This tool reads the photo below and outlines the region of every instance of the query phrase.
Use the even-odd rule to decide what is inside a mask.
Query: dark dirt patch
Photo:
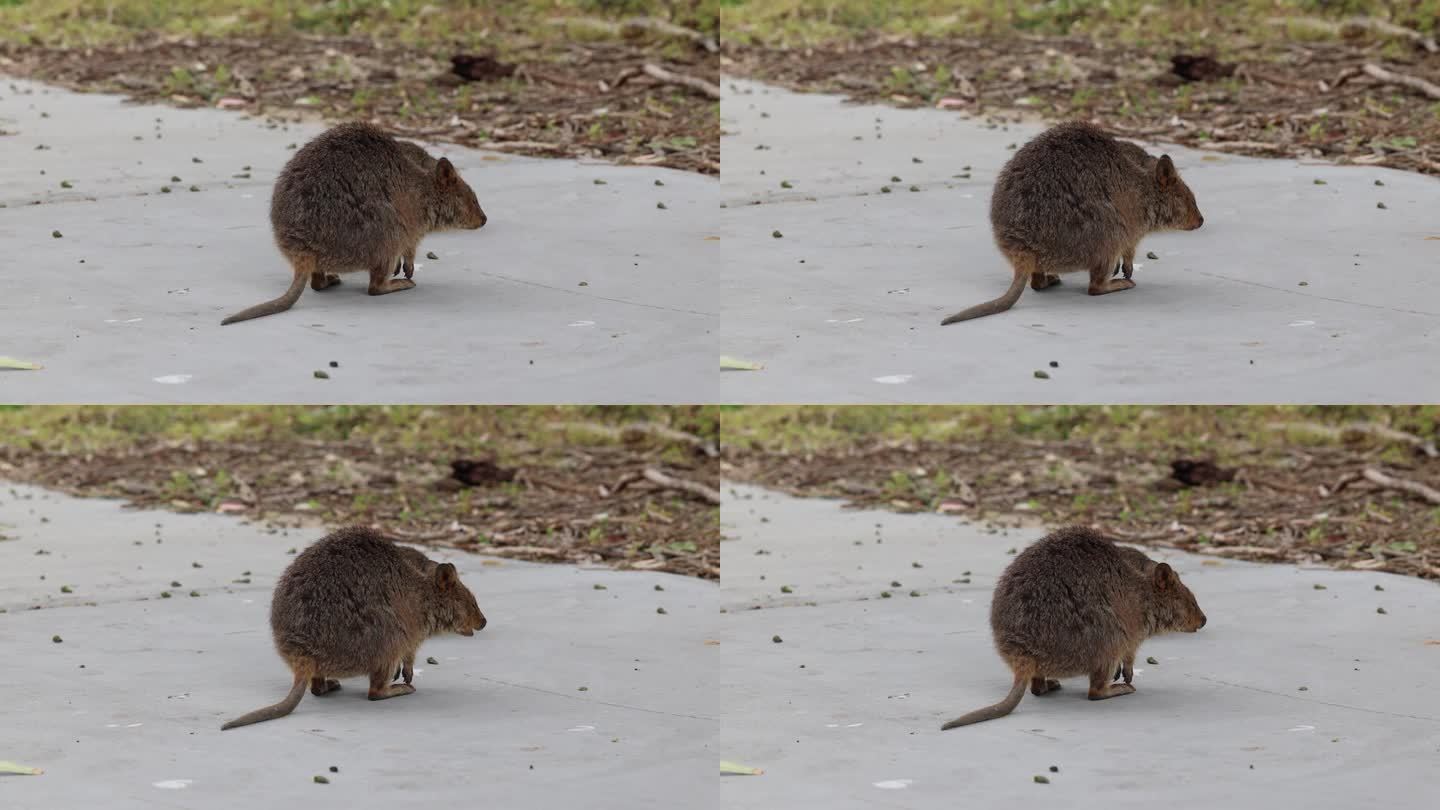
[[[288,36],[273,38],[181,38],[146,35],[133,42],[88,48],[0,45],[0,69],[11,75],[48,81],[77,90],[122,93],[137,101],[166,103],[182,107],[217,106],[263,117],[370,121],[399,135],[537,156],[605,159],[623,163],[662,166],[710,174],[720,171],[718,102],[693,88],[656,79],[643,71],[648,63],[670,72],[717,82],[720,58],[703,47],[660,49],[624,40],[515,46],[500,63],[486,54],[464,53],[431,46],[422,50],[359,36]],[[461,72],[484,78],[470,82],[456,73],[455,56],[471,57],[459,64]]]
[[[1342,163],[1383,166],[1440,175],[1440,100],[1414,88],[1383,82],[1363,72],[1368,64],[1440,85],[1440,52],[1363,41],[1307,42],[1227,42],[1228,53],[1216,63],[1208,54],[1076,37],[1011,36],[989,39],[882,37],[793,49],[726,45],[727,73],[770,81],[797,90],[841,93],[856,100],[908,107],[937,106],[1004,120],[1036,116],[1052,120],[1087,119],[1121,136],[1264,157],[1321,158]],[[1186,81],[1181,72],[1205,80]]]
[[[1215,438],[1214,447],[1228,460],[1217,468],[1200,459],[1157,456],[1089,441],[988,438],[953,443],[864,439],[848,447],[791,453],[759,446],[724,448],[726,477],[800,495],[844,498],[853,506],[910,512],[931,511],[996,523],[1084,524],[1124,541],[1239,559],[1317,563],[1440,579],[1440,460],[1418,448],[1362,435],[1337,446],[1294,446],[1263,448],[1240,439]],[[1429,487],[1435,501],[1422,494],[1379,485],[1365,471]],[[1198,486],[1187,486],[1182,479],[1208,482]]]
[[[0,446],[0,478],[37,484],[80,496],[121,498],[133,505],[183,512],[216,511],[275,525],[366,525],[404,541],[537,561],[609,564],[618,568],[657,570],[712,579],[719,577],[719,507],[685,489],[659,485],[644,475],[648,468],[680,481],[703,483],[713,489],[718,478],[718,460],[707,453],[708,443],[698,439],[688,452],[678,452],[670,438],[657,441],[616,428],[623,441],[615,445],[566,447],[562,452],[520,452],[495,469],[490,459],[443,457],[366,441],[287,438],[230,442],[144,438],[129,446],[67,452],[40,444],[30,447]],[[452,469],[453,461],[471,461]]]

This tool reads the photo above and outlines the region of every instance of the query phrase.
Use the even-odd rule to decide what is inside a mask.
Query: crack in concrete
[[[678,713],[613,702],[583,698],[575,694],[545,689],[538,687],[515,683],[484,676],[476,676],[477,680],[549,695],[587,704],[596,704],[610,707],[679,718],[718,722],[718,717]]]
[[[1351,710],[1370,714],[1440,723],[1440,717],[1399,713],[1303,697],[1293,694],[1266,689],[1258,687],[1234,683],[1207,676],[1197,675],[1191,675],[1187,673],[1183,677],[1192,677],[1204,681],[1234,688],[1242,689],[1301,702]]]
[[[574,296],[648,309],[670,312],[680,314],[690,314],[713,318],[718,318],[719,314],[653,304],[590,294],[533,281],[516,278],[496,273],[484,271],[478,271],[478,275],[496,280],[520,284]]]
[[[1293,289],[1279,287],[1245,279],[1236,278],[1188,268],[1181,268],[1180,272],[1191,273],[1227,282],[1247,285],[1277,292],[1336,303],[1405,314],[1410,314],[1433,317],[1440,317],[1440,312],[1431,312],[1406,309],[1318,295]]]

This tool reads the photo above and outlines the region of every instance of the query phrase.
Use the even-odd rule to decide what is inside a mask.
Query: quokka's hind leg
[[[1090,295],[1101,295],[1130,289],[1136,286],[1134,282],[1128,279],[1117,279],[1111,278],[1112,268],[1109,264],[1101,264],[1092,268],[1090,272],[1090,282],[1088,290]]]
[[[312,289],[319,291],[341,284],[341,280],[339,274],[317,271],[312,273],[310,281]]]
[[[413,288],[416,284],[408,279],[391,278],[392,268],[388,263],[377,265],[370,270],[370,279],[368,291],[370,295],[381,295]]]
[[[311,693],[316,696],[321,696],[341,689],[340,683],[334,679],[328,679],[322,676],[316,676],[311,679]]]
[[[1032,694],[1039,696],[1061,689],[1061,685],[1056,679],[1048,679],[1042,676],[1038,676],[1031,679],[1031,690]]]
[[[408,684],[398,684],[390,683],[392,672],[389,666],[371,673],[368,696],[370,700],[381,700],[393,697],[411,694],[415,692],[415,687]]]
[[[1030,284],[1033,290],[1039,291],[1062,284],[1059,274],[1048,273],[1037,271],[1030,275]]]
[[[1111,670],[1107,667],[1091,672],[1088,696],[1090,700],[1101,700],[1133,693],[1137,690],[1129,684],[1115,683],[1110,683]]]

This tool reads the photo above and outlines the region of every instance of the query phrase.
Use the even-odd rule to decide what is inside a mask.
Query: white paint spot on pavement
[[[108,324],[120,323],[124,324],[135,323],[143,321],[142,317],[138,317],[125,320],[113,319],[106,319],[104,322]]]
[[[183,384],[192,379],[193,375],[187,374],[173,374],[171,375],[166,375],[154,378],[155,382],[163,384]]]
[[[834,723],[826,725],[827,728],[854,728],[858,727],[863,726],[863,723],[854,723],[842,725],[840,724],[832,724]]]
[[[890,375],[874,378],[874,382],[885,384],[903,384],[908,382],[912,379],[914,375],[908,374],[901,374],[897,375]]]
[[[1291,732],[1313,731],[1317,728],[1313,725],[1298,725],[1287,730]]]
[[[124,725],[115,723],[107,724],[106,728],[134,728],[142,726],[143,722],[136,722],[138,723],[124,724]]]
[[[173,790],[186,788],[194,781],[189,779],[177,779],[173,780],[165,780],[153,783],[154,787],[165,789],[171,789]]]
[[[874,786],[881,789],[893,790],[906,789],[912,784],[913,780],[907,779],[900,779],[896,780],[886,780],[873,783]]]
[[[1289,327],[1307,327],[1315,325],[1317,321],[1311,320],[1298,320],[1290,323]]]
[[[581,320],[570,323],[569,326],[574,327],[590,327],[595,325],[596,321],[586,320]]]
[[[570,732],[589,732],[594,731],[596,727],[592,725],[578,725],[567,730]]]
[[[861,322],[865,318],[859,317],[845,320],[835,319],[826,319],[825,323],[840,323],[845,324]]]

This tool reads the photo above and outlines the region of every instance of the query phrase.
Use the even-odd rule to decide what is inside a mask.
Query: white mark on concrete
[[[832,319],[826,319],[825,323],[841,323],[845,324],[861,322],[865,318],[858,317],[846,320]]]
[[[906,789],[912,784],[913,780],[907,779],[899,779],[895,780],[886,780],[873,783],[874,786],[881,789],[893,790]]]
[[[838,724],[831,723],[833,724],[826,724],[826,728],[854,728],[858,727],[863,726],[863,723],[855,723],[843,725]]]
[[[885,384],[902,384],[906,383],[912,379],[914,375],[908,374],[902,374],[898,375],[890,375],[874,378],[874,382]]]
[[[140,317],[128,319],[127,320],[111,319],[107,319],[103,322],[110,324],[119,323],[127,324],[140,322],[144,319]]]
[[[126,724],[124,725],[115,723],[107,724],[105,728],[135,728],[143,725],[143,722],[136,722],[138,723]]]
[[[171,789],[173,790],[186,788],[194,781],[189,779],[177,779],[173,780],[165,780],[153,783],[154,787],[165,789]]]
[[[1307,327],[1315,325],[1317,321],[1311,320],[1298,320],[1290,323],[1289,327]]]
[[[570,323],[569,326],[574,327],[590,327],[595,325],[597,323],[595,321],[587,320],[581,320]]]
[[[1301,724],[1289,729],[1287,729],[1291,732],[1313,731],[1317,728],[1313,725],[1305,725]]]
[[[578,725],[566,730],[569,732],[588,732],[595,731],[596,726],[590,725]]]
[[[155,382],[163,384],[183,384],[192,379],[193,375],[187,374],[173,374],[171,375],[166,375],[154,378]]]

